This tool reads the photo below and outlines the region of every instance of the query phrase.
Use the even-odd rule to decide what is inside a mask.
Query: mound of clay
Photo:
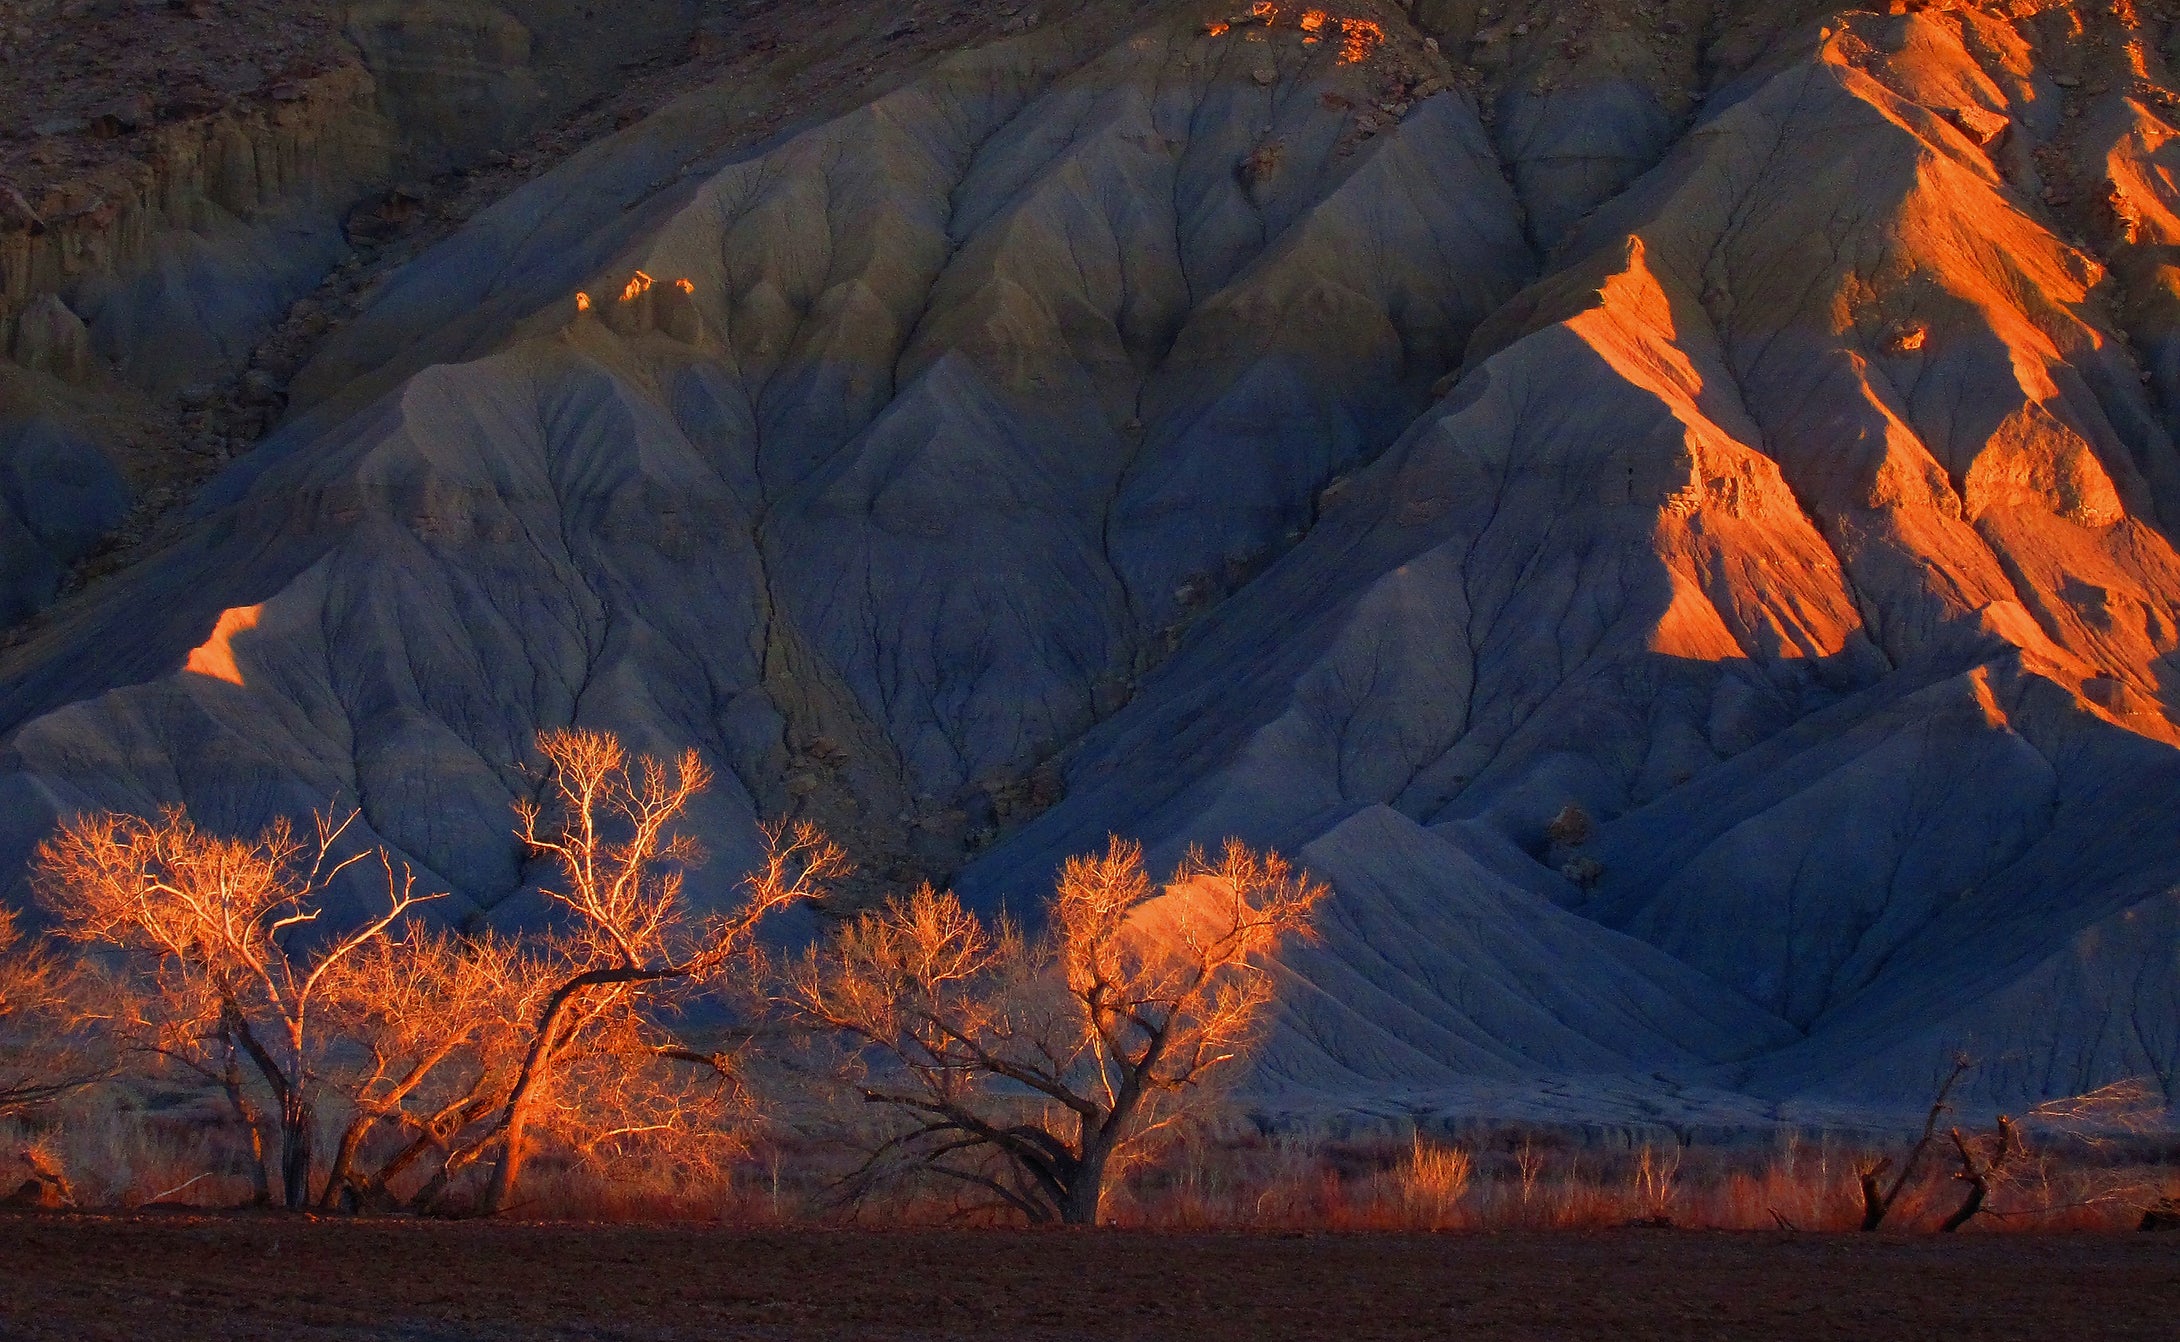
[[[208,825],[243,827],[338,796],[456,898],[439,907],[466,924],[518,925],[538,910],[507,820],[536,730],[576,722],[714,761],[704,895],[726,898],[762,815],[808,814],[847,838],[874,883],[949,878],[984,906],[1030,907],[1061,857],[1130,833],[1160,862],[1231,833],[1296,854],[1335,887],[1324,940],[1283,964],[1279,1026],[1251,1083],[1264,1104],[1321,1111],[1521,1104],[1556,1116],[1730,1121],[1914,1106],[1957,1051],[1979,1056],[1975,1099],[2003,1104],[2180,1068],[2180,686],[2175,219],[2159,21],[2027,3],[1885,15],[1737,2],[1715,23],[1542,2],[1484,20],[1460,5],[1318,14],[1179,3],[1094,5],[969,48],[846,114],[746,145],[700,93],[578,153],[404,268],[296,379],[298,413],[203,496],[173,545],[86,591],[0,665],[0,854],[14,871],[57,814],[183,801]]]

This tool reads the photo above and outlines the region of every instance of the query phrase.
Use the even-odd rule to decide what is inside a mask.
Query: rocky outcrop
[[[874,28],[853,0],[785,13],[709,2],[600,6],[533,0],[502,5],[277,3],[142,5],[119,0],[71,0],[6,10],[0,36],[13,55],[1,65],[0,202],[0,356],[49,379],[40,395],[108,400],[123,414],[94,414],[96,440],[127,477],[141,506],[70,581],[90,582],[135,558],[217,465],[251,448],[290,406],[290,379],[322,337],[372,300],[387,270],[557,160],[679,98],[658,145],[682,162],[695,144],[742,143],[793,119],[854,105],[859,83],[889,77],[1019,18],[965,8],[913,16]],[[46,578],[0,572],[18,590],[45,587]]]
[[[362,67],[351,65],[285,87],[269,100],[153,129],[148,150],[85,180],[58,185],[28,205],[33,217],[0,225],[0,335],[18,362],[25,362],[25,337],[38,342],[45,319],[33,316],[42,300],[56,297],[84,324],[95,359],[132,384],[162,395],[238,364],[261,333],[340,258],[345,249],[340,220],[359,192],[391,171],[395,146],[375,108],[373,83]]]
[[[701,818],[723,896],[763,814],[811,814],[848,838],[878,882],[950,876],[983,905],[1023,904],[1063,855],[1127,832],[1163,861],[1231,833],[1297,853],[1335,885],[1326,939],[1283,964],[1281,1024],[1256,1081],[1267,1104],[1421,1110],[1540,1095],[1552,1110],[1766,1116],[1912,1105],[1955,1051],[1979,1054],[1975,1098],[2005,1103],[2180,1066],[2180,838],[2162,814],[2179,776],[2180,472],[2158,360],[2166,177],[2158,56],[2140,21],[2035,6],[1840,13],[1814,6],[1425,8],[1325,11],[1115,2],[965,52],[851,113],[750,148],[723,140],[716,102],[689,98],[513,194],[398,275],[297,381],[301,415],[216,485],[177,544],[77,601],[0,667],[0,849],[18,860],[58,812],[181,801],[218,827],[347,796],[373,832],[454,890],[458,921],[510,925],[536,913],[506,818],[536,729],[572,722],[615,728],[642,750],[702,749],[725,778]],[[2064,68],[2086,49],[2141,62],[2131,93]],[[2070,194],[2094,173],[2120,204],[2094,244]]]
[[[608,6],[563,0],[353,0],[342,7],[343,27],[377,81],[380,105],[399,130],[409,172],[426,176],[476,161],[519,140],[548,119],[609,89],[631,68],[688,53],[705,10],[724,7],[697,0],[628,0]]]

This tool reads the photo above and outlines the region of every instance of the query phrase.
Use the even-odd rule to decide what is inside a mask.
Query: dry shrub
[[[556,931],[515,941],[431,934],[410,913],[431,898],[384,849],[343,842],[354,816],[319,815],[313,834],[277,820],[252,840],[207,833],[176,807],[152,819],[106,813],[69,820],[39,850],[35,886],[67,935],[120,962],[105,1031],[138,1061],[138,1079],[219,1098],[228,1121],[198,1116],[201,1130],[240,1132],[255,1200],[288,1206],[500,1210],[515,1206],[523,1165],[532,1157],[694,1189],[718,1183],[747,1105],[735,1049],[699,1048],[679,1026],[694,999],[732,985],[758,919],[846,867],[841,851],[809,827],[771,827],[767,862],[744,879],[745,904],[731,913],[704,918],[683,899],[684,872],[704,855],[677,827],[689,803],[711,775],[693,751],[671,763],[630,756],[609,733],[542,733],[542,800],[518,800],[516,837],[558,870],[543,892],[565,915]],[[17,1069],[8,1031],[54,998],[52,961],[16,951],[11,920],[0,916],[0,1111],[65,1095],[69,1076]],[[366,861],[384,879],[384,899],[358,925],[330,928],[349,870]],[[204,1168],[183,1186],[217,1188],[225,1169]],[[129,1178],[107,1196],[150,1196]]]
[[[1427,1146],[1419,1133],[1415,1138],[1410,1159],[1400,1172],[1401,1198],[1418,1228],[1435,1230],[1447,1228],[1453,1224],[1456,1210],[1468,1187],[1473,1170],[1473,1161],[1468,1152],[1460,1148]]]
[[[71,939],[121,951],[128,965],[119,987],[132,1046],[194,1069],[223,1088],[240,1119],[265,1147],[277,1146],[283,1204],[297,1210],[308,1202],[322,1085],[313,1060],[322,1046],[315,1014],[328,983],[353,956],[382,938],[420,902],[413,875],[381,848],[339,854],[355,816],[317,815],[314,835],[302,836],[283,818],[249,841],[204,832],[177,806],[152,819],[109,813],[78,816],[38,848],[32,881]],[[385,879],[385,904],[357,926],[334,936],[313,935],[347,870],[375,856]],[[250,1096],[245,1070],[271,1101],[264,1105]]]
[[[504,1100],[472,1149],[492,1159],[481,1206],[489,1214],[515,1206],[523,1166],[555,1136],[585,1159],[642,1149],[682,1167],[743,1108],[738,1055],[695,1047],[672,1022],[692,998],[744,966],[758,923],[772,910],[818,896],[849,869],[845,853],[810,826],[767,826],[767,862],[744,878],[745,904],[728,914],[699,919],[683,897],[686,871],[705,860],[701,845],[677,828],[691,801],[709,787],[712,774],[693,750],[673,762],[631,757],[611,733],[572,730],[541,733],[536,744],[546,763],[542,801],[517,801],[517,836],[531,853],[557,867],[556,878],[542,890],[569,922],[525,959],[538,990]],[[604,1121],[571,1135],[569,1117],[602,1112]],[[645,1103],[623,1116],[613,1110],[639,1089]],[[656,1072],[678,1063],[697,1075],[661,1080]],[[592,1080],[588,1105],[565,1100]]]
[[[1115,1219],[1123,1224],[1168,1229],[1310,1229],[1321,1230],[1492,1229],[1590,1230],[1642,1225],[1757,1231],[1846,1232],[1856,1228],[1862,1215],[1855,1170],[1865,1153],[1855,1146],[1790,1134],[1775,1146],[1581,1145],[1547,1131],[1514,1131],[1465,1147],[1469,1177],[1451,1209],[1420,1189],[1418,1153],[1438,1154],[1429,1144],[1292,1132],[1269,1138],[1229,1125],[1163,1167],[1139,1172],[1114,1199]],[[2180,1187],[2170,1153],[2148,1142],[2128,1150],[2052,1155],[2034,1183],[2012,1183],[1976,1223],[1986,1229],[2132,1230],[2148,1206]],[[1956,1182],[1930,1178],[1903,1192],[1896,1214],[1901,1228],[1932,1229],[1960,1200]]]
[[[1668,1152],[1658,1152],[1648,1142],[1641,1148],[1632,1176],[1632,1195],[1638,1210],[1636,1220],[1652,1224],[1671,1224],[1677,1200],[1677,1188],[1683,1151],[1677,1147]]]

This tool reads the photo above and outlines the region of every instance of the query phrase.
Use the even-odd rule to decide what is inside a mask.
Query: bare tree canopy
[[[222,1082],[245,1124],[256,1134],[264,1124],[240,1086],[238,1051],[270,1091],[277,1111],[283,1203],[292,1210],[309,1202],[316,1113],[314,1013],[329,978],[362,949],[382,939],[413,907],[433,897],[416,895],[414,876],[380,849],[336,855],[352,819],[320,813],[308,839],[282,819],[249,841],[204,833],[177,807],[152,819],[106,813],[76,818],[41,846],[33,881],[69,937],[130,952],[135,971],[129,986],[148,1045]],[[345,870],[375,856],[385,879],[382,909],[342,934],[312,937],[335,882]]]
[[[689,1046],[665,1022],[675,995],[711,984],[749,945],[760,919],[776,908],[811,897],[849,869],[845,854],[811,827],[768,826],[768,860],[742,882],[746,897],[736,910],[704,919],[694,918],[684,897],[685,872],[705,858],[699,844],[676,829],[691,801],[708,787],[712,775],[693,750],[672,764],[649,758],[633,759],[611,733],[566,730],[541,734],[537,745],[545,763],[545,800],[517,802],[517,838],[555,870],[542,892],[570,915],[568,929],[544,939],[527,963],[529,974],[544,985],[526,1027],[519,1065],[486,1139],[496,1158],[485,1196],[487,1214],[511,1205],[545,1098],[575,1078],[568,1068],[588,1055],[691,1064],[730,1086],[738,1079],[733,1057]],[[626,1100],[639,1073],[623,1069],[597,1091],[599,1100]],[[632,1136],[639,1125],[661,1132],[675,1126],[653,1113],[645,1124],[635,1121],[586,1140]],[[679,1102],[659,1091],[644,1108],[673,1110]]]
[[[362,949],[329,984],[327,1008],[348,1047],[325,1063],[328,1077],[348,1102],[347,1119],[337,1138],[321,1206],[387,1207],[403,1202],[394,1185],[408,1175],[421,1181],[407,1201],[429,1207],[446,1187],[481,1125],[508,1091],[523,1027],[540,994],[533,960],[519,943],[491,936],[464,938],[414,927]]]
[[[83,1028],[90,1013],[81,966],[61,960],[19,932],[13,912],[0,905],[0,1117],[57,1100],[111,1073],[111,1058],[98,1039],[88,1036]]]
[[[1208,1081],[1256,1042],[1273,989],[1265,962],[1285,940],[1306,937],[1325,888],[1274,854],[1259,855],[1231,839],[1215,862],[1193,850],[1162,891],[1145,877],[1140,847],[1115,837],[1103,854],[1071,858],[1060,872],[1043,934],[1032,939],[1009,922],[990,927],[948,894],[927,887],[849,922],[829,945],[814,948],[787,974],[783,999],[802,1019],[855,1041],[855,1083],[866,1101],[897,1113],[904,1123],[874,1152],[868,1172],[894,1160],[985,1190],[1032,1220],[1094,1225],[1108,1181],[1151,1137],[1183,1115]]]
[[[2082,1094],[2048,1100],[2029,1109],[2019,1120],[2002,1113],[1995,1116],[1988,1134],[1941,1122],[1956,1107],[1951,1097],[1964,1076],[1979,1064],[1962,1052],[1938,1086],[1919,1136],[1896,1170],[1892,1155],[1866,1157],[1856,1168],[1863,1209],[1860,1230],[1876,1231],[1915,1184],[1916,1176],[1944,1140],[1952,1145],[1956,1166],[1951,1179],[1964,1185],[1961,1202],[1937,1227],[1940,1232],[1956,1232],[1980,1216],[2031,1217],[2102,1203],[2142,1203],[2149,1192],[2132,1177],[2083,1161],[2089,1176],[2060,1188],[2053,1175],[2057,1162],[2039,1145],[2064,1143],[2091,1153],[2116,1140],[2154,1130],[2165,1112],[2161,1088],[2145,1077],[2124,1079]]]

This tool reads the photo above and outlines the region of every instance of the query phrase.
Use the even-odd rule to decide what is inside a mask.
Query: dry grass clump
[[[1775,1144],[1688,1147],[1663,1140],[1629,1145],[1584,1144],[1550,1131],[1516,1129],[1454,1147],[1412,1134],[1407,1141],[1228,1131],[1185,1147],[1165,1166],[1140,1172],[1115,1201],[1121,1224],[1158,1229],[1352,1230],[1592,1230],[1635,1226],[1760,1231],[1853,1232],[1862,1220],[1856,1169],[1867,1156],[1860,1143],[1788,1133]],[[2036,1175],[1997,1190],[1976,1225],[1985,1230],[2133,1230],[2147,1208],[2180,1187],[2180,1152],[2144,1142],[2124,1149],[2085,1147],[2046,1154]],[[1929,1177],[1905,1190],[1888,1229],[1931,1231],[1960,1204],[1960,1187],[1947,1170],[1932,1165]]]
[[[1400,1186],[1404,1201],[1417,1228],[1435,1230],[1449,1228],[1455,1221],[1460,1203],[1468,1188],[1473,1170],[1473,1161],[1468,1152],[1458,1147],[1427,1146],[1419,1132],[1415,1138],[1409,1162],[1400,1171]]]
[[[1267,1134],[1231,1118],[1206,1122],[1118,1181],[1106,1198],[1106,1223],[1134,1229],[1339,1232],[1582,1231],[1630,1227],[1851,1233],[1862,1215],[1856,1171],[1869,1156],[1861,1143],[1789,1134],[1773,1144],[1686,1147],[1659,1141],[1633,1145],[1585,1144],[1549,1130],[1506,1130],[1455,1143],[1418,1134],[1358,1138],[1306,1132]],[[565,1146],[540,1152],[512,1214],[525,1219],[613,1222],[702,1221],[755,1227],[833,1224],[948,1226],[1012,1224],[1020,1219],[967,1189],[915,1181],[863,1184],[850,1180],[881,1121],[858,1136],[814,1110],[787,1105],[785,1119],[756,1134],[737,1134],[738,1159],[710,1164],[592,1160]],[[83,1206],[237,1206],[252,1197],[249,1139],[214,1105],[159,1107],[140,1094],[116,1094],[0,1126],[0,1172],[13,1184],[17,1152],[31,1150],[68,1177]],[[1990,1196],[1990,1209],[1972,1223],[1982,1232],[2131,1232],[2161,1199],[2180,1197],[2180,1146],[2149,1141],[2049,1152]],[[1904,1192],[1885,1225],[1888,1233],[1932,1232],[1961,1203],[1960,1183],[1935,1165],[1929,1177]]]

